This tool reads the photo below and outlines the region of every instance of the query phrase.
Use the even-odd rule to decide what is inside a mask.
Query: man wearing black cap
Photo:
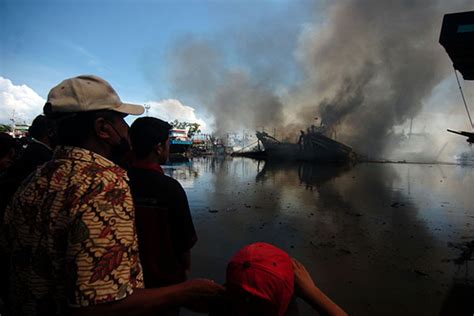
[[[81,76],[65,80],[51,90],[44,111],[46,116],[56,121],[58,144],[52,159],[41,167],[21,185],[6,210],[5,223],[12,266],[10,271],[11,315],[62,315],[66,314],[89,315],[139,315],[155,313],[169,307],[179,306],[217,294],[223,288],[208,280],[192,280],[176,285],[155,289],[143,289],[143,276],[138,253],[138,245],[134,220],[134,209],[126,172],[114,162],[120,162],[129,147],[128,126],[124,119],[127,114],[139,115],[144,112],[143,106],[123,103],[108,82],[96,76]]]

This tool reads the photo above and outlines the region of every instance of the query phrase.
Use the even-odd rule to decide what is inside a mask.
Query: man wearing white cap
[[[111,314],[116,315],[155,314],[169,307],[193,304],[216,295],[224,289],[210,280],[198,279],[167,287],[152,289],[143,289],[143,276],[138,254],[138,247],[134,219],[134,209],[126,172],[118,164],[129,149],[128,126],[124,119],[127,114],[139,115],[144,112],[143,106],[123,103],[108,82],[96,76],[80,76],[65,80],[51,90],[44,111],[46,116],[56,121],[58,145],[52,160],[41,167],[24,182],[13,198],[5,213],[5,221],[11,257],[10,282],[10,312],[15,315]]]

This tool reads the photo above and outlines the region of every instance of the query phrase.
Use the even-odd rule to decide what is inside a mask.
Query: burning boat
[[[266,133],[267,132],[257,132],[256,135],[258,139],[262,144],[265,149],[266,155],[269,159],[291,160],[300,161],[329,162],[344,162],[356,159],[356,155],[352,148],[326,136],[321,128],[314,128],[314,125],[311,130],[308,130],[305,134],[302,130],[298,143],[282,142]]]

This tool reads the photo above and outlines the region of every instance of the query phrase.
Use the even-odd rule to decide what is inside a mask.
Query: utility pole
[[[16,132],[15,115],[15,110],[12,111],[12,117],[11,115],[10,121],[12,122],[11,125],[11,132],[13,137],[16,137]]]

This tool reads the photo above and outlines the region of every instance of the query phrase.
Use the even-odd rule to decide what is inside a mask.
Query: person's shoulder
[[[132,167],[128,172],[129,176],[132,177],[148,177],[152,178],[157,181],[163,182],[169,185],[177,186],[177,185],[181,186],[179,182],[173,178],[163,173],[156,170],[139,168],[134,168]]]
[[[163,180],[168,182],[169,183],[177,186],[181,186],[181,183],[180,185],[179,181],[172,177],[168,175],[164,174],[162,174],[163,178]]]
[[[164,192],[174,192],[179,189],[178,184],[174,179],[158,171],[147,169],[136,168],[132,168],[128,170],[128,176],[130,180],[130,185],[132,189],[144,190],[148,192],[159,192],[160,194]]]
[[[167,185],[172,189],[181,191],[185,191],[184,190],[180,182],[174,178],[166,175],[162,175],[164,176],[164,180],[162,181],[166,181]]]
[[[132,181],[134,180],[138,181],[155,182],[160,182],[164,181],[165,176],[161,173],[155,170],[139,168],[131,167],[127,172],[129,177]]]

